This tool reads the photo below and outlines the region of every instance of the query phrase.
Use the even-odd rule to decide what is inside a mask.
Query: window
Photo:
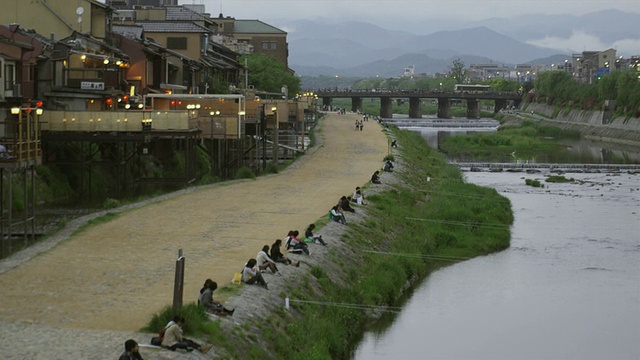
[[[273,42],[270,42],[270,49],[272,50],[276,50],[277,48],[277,43],[275,41],[271,41]]]
[[[167,38],[167,47],[168,49],[179,50],[186,50],[187,48],[187,38],[185,37],[179,37],[181,38],[175,37],[171,37]]]
[[[14,90],[15,65],[13,64],[7,63],[5,66],[5,90]]]
[[[261,44],[262,51],[263,50],[268,50],[269,48],[269,42],[263,41]]]

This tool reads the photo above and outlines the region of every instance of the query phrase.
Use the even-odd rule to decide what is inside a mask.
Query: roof
[[[139,25],[126,25],[114,24],[112,27],[112,31],[115,33],[120,34],[128,38],[135,39],[142,39],[143,27]]]
[[[199,33],[206,32],[210,33],[210,30],[202,26],[196,24],[192,22],[178,21],[145,21],[141,22],[136,22],[136,25],[142,26],[145,32],[156,33]]]
[[[235,20],[233,33],[253,33],[276,34],[287,34],[286,32],[275,27],[265,23],[259,20]]]
[[[107,8],[108,7],[105,3],[95,0],[87,0],[88,2],[92,4],[103,8]]]
[[[183,6],[165,6],[166,10],[166,20],[172,21],[170,20],[195,21],[211,21],[210,17],[199,13],[187,7]]]

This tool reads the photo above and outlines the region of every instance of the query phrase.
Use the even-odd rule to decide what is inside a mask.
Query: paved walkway
[[[223,284],[266,244],[270,244],[277,238],[283,238],[289,229],[301,229],[326,214],[342,195],[350,195],[356,186],[366,183],[374,170],[379,169],[388,150],[386,136],[375,121],[365,122],[364,131],[354,131],[354,122],[362,116],[330,114],[322,120],[317,136],[321,145],[282,173],[251,180],[242,180],[183,191],[174,196],[126,211],[114,220],[96,225],[59,243],[52,249],[0,274],[1,301],[0,306],[0,323],[3,327],[12,323],[37,324],[55,328],[90,329],[116,331],[136,331],[146,324],[152,314],[172,302],[174,267],[178,249],[183,249],[187,262],[185,282],[185,298],[199,290],[205,278],[210,277]],[[0,269],[15,260],[0,261]]]

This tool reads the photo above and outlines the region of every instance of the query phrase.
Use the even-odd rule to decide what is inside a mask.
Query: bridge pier
[[[476,119],[480,118],[480,113],[479,100],[475,99],[467,99],[467,118],[470,119]]]
[[[451,105],[450,100],[449,98],[445,98],[439,97],[438,100],[438,105],[437,116],[438,118],[449,119],[451,118]]]
[[[494,113],[498,113],[501,110],[506,108],[507,106],[507,101],[505,100],[497,99],[495,100]]]
[[[351,109],[352,112],[358,112],[362,110],[362,97],[352,97],[351,100],[352,104]]]
[[[323,97],[322,100],[323,107],[326,107],[326,110],[334,110],[331,108],[332,104],[332,97]]]
[[[409,100],[409,117],[412,118],[421,118],[421,99],[417,97],[410,97]]]
[[[381,104],[380,111],[380,117],[383,118],[392,118],[393,116],[392,103],[392,99],[389,97],[381,97],[380,100]]]

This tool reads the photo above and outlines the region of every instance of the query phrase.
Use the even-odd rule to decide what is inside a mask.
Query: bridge
[[[438,109],[437,114],[438,118],[451,119],[451,100],[464,100],[467,105],[467,118],[473,119],[480,118],[480,100],[491,100],[495,101],[494,112],[506,108],[510,102],[517,108],[523,96],[518,92],[472,91],[464,91],[418,90],[409,91],[399,90],[390,91],[368,90],[328,90],[324,89],[313,92],[323,101],[323,106],[331,106],[333,98],[351,98],[351,111],[356,112],[362,111],[362,99],[367,98],[380,98],[381,106],[379,116],[383,118],[392,118],[393,113],[391,104],[393,99],[409,99],[409,118],[421,118],[421,99],[437,99]]]

